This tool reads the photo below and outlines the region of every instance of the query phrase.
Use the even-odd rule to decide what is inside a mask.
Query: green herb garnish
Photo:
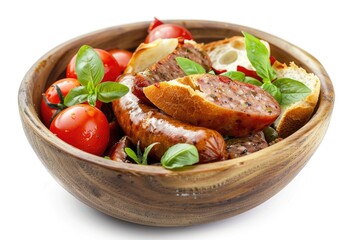
[[[193,145],[184,143],[179,143],[170,147],[163,155],[160,162],[163,167],[169,169],[174,169],[186,166],[196,164],[199,160],[199,156],[197,148]],[[138,142],[136,152],[128,147],[124,149],[127,155],[138,164],[143,165],[148,165],[148,160],[147,162],[148,155],[151,149],[156,145],[161,143],[157,142],[151,144],[145,148],[144,153],[141,152],[140,146],[140,142]]]
[[[262,86],[263,83],[257,79],[253,78],[254,77],[245,76],[244,80],[242,81],[253,85],[259,86]]]
[[[282,78],[276,79],[277,75],[276,72],[271,65],[269,60],[270,54],[265,45],[257,38],[249,33],[243,32],[245,39],[245,41],[247,56],[250,62],[255,69],[258,76],[262,78],[262,82],[252,77],[245,76],[245,74],[239,71],[231,71],[220,74],[226,76],[234,80],[249,83],[261,87],[275,98],[281,106],[289,105],[299,100],[308,95],[311,91],[306,85],[296,80],[288,78]],[[181,69],[188,75],[195,74],[202,74],[206,73],[205,69],[199,64],[189,59],[182,57],[177,57],[176,60]],[[214,74],[214,71],[211,71],[210,74]]]
[[[245,77],[245,74],[239,71],[228,71],[226,72],[225,72],[221,74],[220,75],[229,77],[230,79],[238,81],[244,81]]]
[[[79,50],[77,54],[75,68],[77,76],[81,86],[72,89],[67,95],[64,100],[64,104],[67,106],[70,106],[85,102],[87,101],[90,105],[95,106],[97,100],[106,103],[113,101],[123,96],[129,91],[128,87],[122,84],[114,82],[101,82],[104,76],[104,67],[102,62],[99,56],[94,49],[87,45],[83,45]]]
[[[173,169],[182,167],[195,164],[199,161],[199,156],[197,148],[193,145],[184,143],[181,143],[174,145],[167,150],[164,154],[161,159],[161,162],[162,166],[168,169]]]
[[[279,88],[270,82],[266,82],[262,84],[261,87],[263,89],[271,95],[276,99],[278,103],[281,103],[282,101],[282,94]]]
[[[199,64],[189,59],[182,57],[175,57],[176,61],[179,67],[183,70],[186,75],[201,74],[205,74],[206,70]],[[245,77],[245,74],[241,72],[237,71],[230,71],[228,72],[223,73],[220,75],[226,76],[232,79],[232,80],[243,81]],[[207,73],[215,75],[215,71],[211,70]]]
[[[280,78],[273,82],[273,86],[274,84],[280,91],[282,95],[281,105],[286,106],[284,105],[289,105],[302,99],[311,93],[311,90],[304,84],[298,81],[288,78]]]
[[[272,80],[276,78],[276,73],[275,71],[270,64],[270,59],[269,61],[270,54],[267,48],[266,47],[259,39],[252,35],[245,32],[243,32],[243,34],[245,38],[245,44],[246,48],[247,56],[249,60],[252,65],[256,70],[257,75],[261,77],[262,78],[264,83],[266,82],[270,82]]]
[[[270,64],[269,56],[269,52],[265,45],[258,39],[254,36],[245,32],[243,32],[245,39],[246,50],[248,59],[256,70],[257,75],[261,77],[263,81],[261,87],[270,94],[278,101],[281,106],[289,105],[299,100],[308,95],[311,91],[306,85],[296,80],[291,79],[287,78],[282,78],[276,79],[277,75],[275,71]]]
[[[132,159],[138,164],[144,165],[148,165],[148,161],[147,160],[148,155],[151,150],[155,145],[159,144],[159,142],[156,142],[151,144],[145,148],[144,153],[141,152],[140,146],[140,142],[138,142],[137,147],[137,152],[135,153],[131,148],[127,147],[124,149],[127,155]]]
[[[176,61],[177,63],[184,72],[187,75],[198,74],[202,74],[206,73],[206,70],[199,64],[189,59],[182,57],[176,57]]]

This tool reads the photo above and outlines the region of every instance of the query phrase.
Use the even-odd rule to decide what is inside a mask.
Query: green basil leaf
[[[64,100],[64,104],[69,107],[70,106],[71,106],[82,103],[87,101],[88,96],[88,92],[86,87],[84,86],[79,86],[70,90],[68,94],[66,96]]]
[[[136,154],[140,165],[141,163],[142,165],[143,160],[143,156],[140,146],[140,141],[138,141],[137,143],[136,150]]]
[[[278,87],[271,83],[264,83],[261,87],[267,92],[271,95],[277,100],[280,105],[282,101],[282,93],[280,89]]]
[[[148,155],[151,150],[155,145],[160,144],[161,143],[157,142],[151,144],[145,148],[144,153],[142,157],[142,163],[143,165],[147,165],[148,164],[147,159]]]
[[[256,72],[264,81],[265,82],[266,80],[271,81],[276,78],[276,73],[274,69],[272,67],[269,60],[270,54],[268,50],[264,44],[257,38],[249,33],[243,32],[243,34],[245,37],[245,45],[248,59],[252,65],[256,70]]]
[[[102,102],[106,103],[111,102],[123,96],[127,93],[128,93],[129,89],[128,87],[122,84],[115,82],[102,82],[96,86],[97,98]]]
[[[260,86],[263,84],[262,82],[254,78],[247,76],[246,76],[243,81],[244,82],[248,83],[253,85]]]
[[[138,164],[141,164],[138,159],[137,155],[136,154],[131,148],[127,147],[126,146],[124,150],[127,155],[128,156],[132,159]]]
[[[229,72],[225,72],[219,75],[230,77],[228,78],[232,78],[230,79],[238,81],[243,81],[245,77],[245,74],[243,72],[237,71],[227,71]]]
[[[104,76],[104,68],[102,60],[94,49],[87,45],[83,45],[79,50],[77,54],[75,68],[76,73],[79,81],[83,86],[87,86],[88,82],[92,82],[94,86],[101,82]]]
[[[164,154],[161,159],[161,162],[162,166],[168,169],[173,169],[178,168],[189,165],[193,165],[199,161],[199,156],[197,148],[193,145],[184,143],[180,143],[170,147]]]
[[[311,89],[309,88],[304,84],[296,80],[295,80],[288,78],[280,78],[273,82],[273,84],[279,88],[282,94],[282,98],[281,105],[284,106],[289,105],[302,99],[311,93]]]
[[[176,61],[179,66],[184,72],[187,75],[198,74],[202,74],[206,73],[206,70],[199,64],[189,59],[182,57],[176,57]]]

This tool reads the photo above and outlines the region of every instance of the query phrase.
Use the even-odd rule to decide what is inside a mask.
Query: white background
[[[0,100],[1,106],[0,128],[1,146],[0,175],[0,217],[1,221],[0,239],[186,239],[359,239],[360,192],[359,119],[360,64],[359,35],[359,13],[354,1],[300,1],[296,2],[286,1],[197,1],[193,0],[165,1],[73,1],[21,1],[13,0],[0,2],[0,62],[1,75]],[[85,33],[107,27],[131,22],[152,20],[154,16],[163,19],[203,19],[223,21],[249,26],[278,36],[308,51],[322,63],[333,81],[336,92],[336,102],[330,127],[322,143],[307,165],[293,181],[275,196],[263,204],[243,214],[224,220],[208,224],[183,228],[159,228],[136,225],[117,220],[96,211],[80,202],[62,188],[50,175],[38,159],[25,138],[19,118],[17,103],[17,92],[22,78],[35,61],[52,48],[65,41]]]

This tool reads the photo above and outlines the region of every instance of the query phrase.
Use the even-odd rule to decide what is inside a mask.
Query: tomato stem
[[[58,95],[60,102],[59,100],[60,104],[62,104],[63,106],[64,102],[64,96],[61,91],[60,87],[56,84],[55,83],[54,87]]]
[[[56,111],[53,115],[50,120],[50,125],[52,121],[63,109],[67,108],[67,107],[64,103],[64,96],[61,91],[60,87],[57,85],[55,84],[53,85],[56,91],[59,98],[59,103],[53,103],[49,102],[47,98],[46,97],[45,93],[42,94],[43,98],[44,101],[49,108],[56,109]]]

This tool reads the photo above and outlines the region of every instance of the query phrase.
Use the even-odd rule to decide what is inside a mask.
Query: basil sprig
[[[265,45],[257,38],[249,33],[243,32],[245,39],[245,43],[247,55],[248,58],[253,67],[255,68],[257,75],[261,77],[263,81],[261,87],[270,94],[278,101],[281,106],[289,105],[303,98],[308,95],[311,91],[306,85],[296,80],[288,78],[282,78],[276,79],[277,77],[276,71],[272,67],[269,58],[270,57],[269,52]]]
[[[146,165],[148,164],[147,158],[149,153],[154,146],[160,143],[158,142],[156,142],[151,144],[145,148],[144,153],[141,152],[140,146],[140,142],[138,142],[137,147],[137,152],[135,153],[131,148],[127,147],[124,149],[127,155],[137,163],[137,164]]]
[[[67,95],[64,100],[64,104],[69,107],[70,106],[85,102],[87,101],[90,105],[95,106],[97,100],[106,103],[113,101],[123,96],[129,91],[128,87],[122,84],[114,82],[101,82],[104,76],[104,67],[100,57],[93,48],[87,45],[83,45],[79,50],[77,54],[75,68],[76,73],[81,86],[72,89]]]
[[[249,33],[243,32],[245,39],[245,41],[247,56],[250,62],[255,69],[258,76],[262,78],[262,82],[252,77],[245,76],[245,74],[239,71],[228,71],[219,75],[227,76],[233,80],[249,83],[261,87],[275,98],[281,106],[289,105],[307,96],[311,91],[306,85],[296,80],[288,78],[279,78],[278,80],[276,72],[271,65],[269,60],[270,54],[265,45],[257,38]],[[204,74],[206,71],[201,65],[189,59],[181,57],[177,57],[176,60],[181,69],[188,75],[195,74]],[[209,74],[215,74],[212,70]]]
[[[163,167],[169,169],[173,169],[180,168],[185,166],[192,165],[199,162],[199,156],[197,148],[193,145],[184,143],[179,143],[170,147],[163,155],[160,162]],[[138,142],[136,152],[127,146],[125,149],[126,154],[138,164],[143,165],[148,165],[147,157],[152,148],[156,145],[161,143],[157,142],[151,144],[145,148],[144,153],[141,152],[140,146],[140,142]]]
[[[272,67],[269,60],[270,54],[267,48],[259,39],[252,35],[245,32],[243,32],[243,34],[245,38],[245,43],[247,56],[249,60],[252,65],[256,70],[257,75],[262,78],[264,83],[269,82],[274,79],[276,78],[276,73],[274,69]]]
[[[193,145],[184,143],[180,143],[170,147],[164,154],[161,159],[161,162],[162,166],[168,169],[173,169],[195,164],[199,161],[199,156],[197,148]]]

